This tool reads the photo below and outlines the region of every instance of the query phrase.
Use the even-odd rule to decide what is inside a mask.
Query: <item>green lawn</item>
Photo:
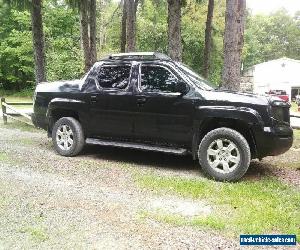
[[[4,125],[2,118],[1,116],[0,119],[0,127],[12,129],[18,129],[22,131],[37,132],[38,132],[41,130],[31,125],[29,125],[25,123],[8,118],[8,123]],[[20,117],[18,117],[21,119],[24,119]],[[27,121],[29,120],[24,120]],[[0,159],[1,161],[1,157]]]
[[[32,97],[28,96],[20,96],[16,95],[21,93],[18,93],[13,94],[5,92],[6,93],[4,93],[0,91],[0,95],[1,97],[5,97],[5,101],[9,103],[10,102],[11,102],[32,103],[33,101]],[[9,126],[11,128],[18,128],[22,130],[28,130],[32,131],[33,129],[28,125],[27,124],[16,121],[11,118],[8,118],[8,124],[5,126]],[[33,108],[33,106],[31,105],[12,105],[12,109],[13,108],[17,110],[26,110],[27,113],[27,110],[31,112]],[[22,117],[17,117],[18,119],[23,120],[29,122],[26,118]],[[2,114],[0,118],[1,120],[0,125],[4,124],[3,123],[2,118]],[[11,112],[14,113],[14,112],[10,110],[7,107],[7,112]],[[0,108],[2,112],[2,108],[0,104]],[[11,94],[9,95],[2,95],[4,94]]]
[[[266,234],[270,233],[297,234],[297,239],[300,240],[300,191],[271,178],[264,178],[257,181],[243,181],[236,183],[222,183],[204,179],[186,179],[175,177],[164,177],[152,175],[139,175],[136,179],[140,187],[152,190],[158,193],[163,194],[167,193],[185,197],[189,197],[206,201],[214,207],[212,214],[206,217],[198,217],[189,219],[181,216],[176,216],[168,214],[155,213],[147,211],[143,211],[143,216],[150,217],[157,220],[177,224],[185,224],[221,230],[224,234],[235,237],[241,234]]]
[[[32,104],[33,100],[31,96],[18,96],[18,94],[22,94],[23,93],[18,93],[7,95],[9,93],[5,92],[4,93],[0,91],[0,95],[1,97],[5,97],[6,102],[20,102],[24,103],[31,102]],[[17,109],[32,109],[32,105],[16,105],[12,107],[14,108]]]
[[[28,88],[30,89],[25,89],[21,91],[17,92],[12,90],[6,90],[0,89],[0,96],[3,97],[13,97],[20,98],[18,97],[23,98],[32,98],[32,97],[34,93],[34,89],[32,88]]]
[[[8,96],[4,98],[6,99],[5,100],[8,102],[33,102],[33,101],[32,97],[24,97],[12,96]]]
[[[297,131],[295,128],[294,133],[294,140],[293,147],[296,148],[300,148],[300,132],[299,128]]]
[[[298,105],[294,102],[292,102],[291,105],[291,111],[296,112],[298,112]]]

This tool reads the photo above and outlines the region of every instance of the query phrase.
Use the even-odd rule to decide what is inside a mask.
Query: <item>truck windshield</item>
[[[211,83],[196,73],[187,66],[181,63],[177,62],[176,63],[176,64],[182,72],[184,74],[197,86],[202,89],[207,90],[211,90],[215,89],[215,85],[214,87],[212,83]]]

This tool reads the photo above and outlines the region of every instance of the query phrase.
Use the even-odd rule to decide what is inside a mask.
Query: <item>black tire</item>
[[[78,154],[83,148],[85,144],[85,139],[82,127],[78,120],[74,118],[70,117],[63,117],[58,120],[54,125],[52,131],[52,139],[55,150],[61,155],[64,156],[74,156]],[[59,128],[61,132],[62,125],[63,126],[65,125],[72,131],[72,135],[69,137],[73,140],[73,144],[68,143],[67,148],[68,146],[67,150],[62,148],[64,144],[60,144],[59,141],[59,137],[57,137],[58,130]]]
[[[207,134],[206,134],[202,140],[199,146],[198,153],[199,162],[205,174],[214,179],[220,181],[236,181],[240,179],[248,170],[251,158],[251,154],[248,142],[240,133],[235,130],[223,127],[212,130]],[[239,159],[238,163],[230,162],[228,163],[229,157],[236,158],[234,159]],[[231,152],[229,149],[229,144],[236,146]],[[223,141],[220,148],[218,144],[219,140]],[[223,143],[228,143],[228,146],[223,148]],[[214,161],[216,160],[215,164],[221,163],[214,167]],[[225,167],[223,166],[225,161],[225,163],[229,164]],[[212,151],[207,150],[212,149]],[[211,156],[210,152],[212,152]]]

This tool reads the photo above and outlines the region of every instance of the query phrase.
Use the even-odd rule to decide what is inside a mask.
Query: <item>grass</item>
[[[7,96],[9,97],[5,97],[5,101],[9,103],[10,102],[31,102],[32,104],[33,100],[31,97],[23,97],[11,96]],[[34,107],[31,105],[13,105],[13,108],[18,109],[16,110],[21,109],[31,109]]]
[[[5,163],[11,165],[15,165],[20,163],[20,162],[16,157],[14,154],[6,152],[0,151],[0,163]]]
[[[294,102],[292,102],[291,105],[291,111],[296,112],[298,112],[298,105]]]
[[[184,197],[191,197],[195,199],[204,199],[216,207],[212,215],[206,218],[194,218],[190,220],[180,217],[176,217],[164,214],[159,216],[155,215],[158,220],[178,224],[185,223],[196,226],[203,226],[215,229],[220,229],[230,235],[249,234],[277,233],[290,234],[297,234],[297,238],[300,239],[300,192],[282,183],[275,179],[265,178],[258,181],[246,181],[235,183],[222,183],[209,180],[198,180],[184,179],[176,177],[163,177],[152,175],[141,175],[136,177],[137,183],[142,187],[161,193],[169,192]]]
[[[10,165],[20,164],[20,162],[16,157],[15,155],[7,152],[0,151],[0,162],[9,164]]]
[[[1,128],[18,129],[22,131],[35,132],[41,131],[39,129],[22,122],[16,121],[9,119],[8,118],[8,123],[4,125],[2,121],[0,123],[0,128]],[[1,116],[0,118],[1,120]]]
[[[294,133],[294,138],[293,147],[296,148],[300,148],[300,132],[299,128],[297,131],[295,128]]]
[[[295,128],[294,133],[294,135],[295,139],[296,139],[300,140],[300,130],[296,130]]]
[[[7,100],[5,101],[10,102],[31,102],[33,101],[31,97],[22,97],[12,96],[8,96],[4,98]],[[26,107],[30,107],[30,105],[23,105]],[[16,106],[17,108],[21,106]]]
[[[19,142],[25,145],[31,146],[29,145],[35,145],[36,143],[36,141],[30,138],[23,138],[19,140]]]
[[[2,152],[0,150],[0,162],[4,162],[9,160],[9,158],[7,154],[8,153]]]
[[[29,234],[32,239],[37,242],[43,242],[50,238],[49,237],[47,233],[43,228],[37,227],[28,227],[21,229],[20,232]]]
[[[300,130],[296,130],[295,128],[294,133],[294,134],[299,140],[300,138]]]
[[[33,90],[32,90],[28,89],[30,90],[25,90],[20,92],[16,92],[0,90],[0,97],[5,97],[6,102],[33,102],[33,97],[32,99],[33,94]],[[32,105],[19,105],[17,106],[12,106],[16,109],[32,109]]]
[[[187,218],[183,216],[166,214],[167,213],[155,212],[144,211],[140,212],[140,218],[145,219],[147,218],[156,220],[157,221],[165,223],[172,224],[180,226],[195,226],[199,227],[212,229],[217,230],[222,230],[226,228],[226,222],[220,218],[216,216],[197,217],[195,218]]]
[[[17,92],[17,91],[12,90],[8,90],[0,89],[0,96],[3,97],[7,97],[14,98],[12,97],[20,98],[28,98],[26,99],[30,98],[32,99],[34,93],[34,89],[33,88],[29,88]]]
[[[288,168],[294,170],[298,170],[299,172],[300,168],[300,161],[296,162],[283,162],[281,165],[279,162],[279,166],[283,168]]]
[[[20,92],[12,94],[12,93],[6,91],[6,92],[0,90],[0,96],[5,96],[6,101],[9,102],[33,102],[32,97],[28,96],[27,97],[24,93]],[[23,131],[28,131],[32,132],[37,131],[37,129],[24,123],[17,121],[14,120],[10,118],[8,118],[8,124],[5,125],[5,127],[13,129],[19,129]],[[17,106],[13,106],[14,108],[18,110],[18,109],[22,110],[23,109],[32,109],[32,105],[19,105]],[[3,126],[3,122],[0,122],[0,127]],[[18,119],[23,119],[22,117],[18,117]],[[6,95],[9,94],[11,95]],[[1,116],[0,118],[1,120]]]

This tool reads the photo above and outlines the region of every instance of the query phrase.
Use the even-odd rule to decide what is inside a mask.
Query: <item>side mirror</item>
[[[181,81],[179,81],[178,83],[177,81],[176,90],[176,91],[182,94],[186,94],[188,90],[187,84],[185,82]]]

